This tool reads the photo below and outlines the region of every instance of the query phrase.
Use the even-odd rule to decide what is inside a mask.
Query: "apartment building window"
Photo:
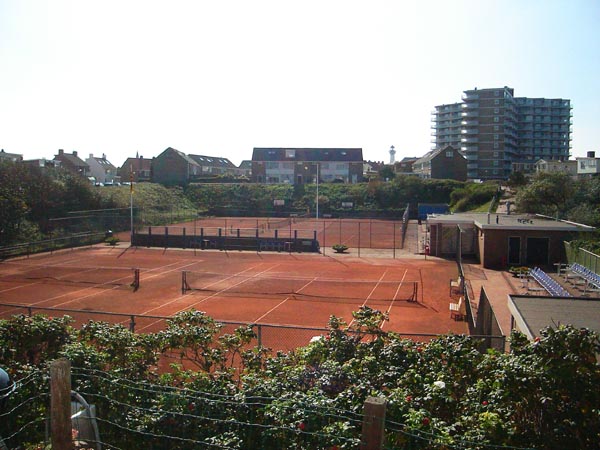
[[[495,90],[494,93],[495,96],[498,97],[500,95],[499,90]]]
[[[499,122],[499,117],[495,116],[497,117],[494,117],[494,122]]]
[[[493,155],[496,159],[499,155],[499,152],[495,151],[494,150]]]
[[[495,108],[494,111],[495,114],[498,114],[499,112],[499,108]]]
[[[494,134],[494,140],[498,140],[499,139],[499,135],[498,134]]]
[[[499,148],[499,142],[494,142],[494,148]]]
[[[499,105],[500,102],[499,99],[495,99],[494,103],[495,105]]]
[[[287,149],[286,148],[285,153],[286,158],[295,158],[295,149]]]
[[[494,126],[494,131],[499,131],[499,126],[497,125]]]

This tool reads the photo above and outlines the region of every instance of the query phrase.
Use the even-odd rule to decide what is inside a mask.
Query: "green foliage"
[[[542,172],[535,175],[530,183],[519,191],[516,198],[517,206],[520,211],[531,213],[539,213],[554,216],[558,214],[562,218],[569,207],[569,203],[574,194],[574,184],[572,180],[568,175],[559,173],[544,173]]]
[[[450,195],[450,207],[456,212],[463,212],[472,210],[490,202],[498,192],[498,187],[497,183],[493,182],[491,183],[466,183],[464,188],[454,190]]]
[[[7,368],[15,380],[28,377],[56,357],[67,356],[74,365],[73,385],[93,398],[102,420],[102,439],[121,448],[138,449],[173,445],[181,449],[195,448],[192,439],[240,448],[356,448],[359,444],[363,403],[371,395],[387,399],[387,420],[402,425],[386,432],[387,448],[429,449],[446,447],[483,449],[493,445],[556,450],[565,448],[596,449],[600,427],[600,370],[596,356],[600,351],[600,336],[588,330],[564,326],[544,329],[533,343],[517,332],[511,336],[511,353],[478,352],[478,340],[465,336],[444,335],[427,342],[410,341],[380,330],[388,315],[365,306],[354,313],[351,327],[335,316],[330,318],[327,334],[304,347],[267,357],[265,349],[250,348],[256,337],[251,327],[242,327],[230,334],[222,334],[222,326],[201,312],[189,311],[176,315],[162,332],[137,335],[119,325],[89,322],[79,331],[70,328],[70,318],[18,317],[0,322],[0,366]],[[40,414],[45,415],[45,402],[38,402],[18,414],[11,414],[0,425],[1,432],[17,429]],[[47,387],[41,377],[21,388],[18,395],[35,397]],[[179,361],[158,373],[159,360],[171,361],[174,356]],[[160,436],[181,436],[184,440],[175,441]],[[34,442],[42,436],[34,434],[27,437]],[[121,424],[122,428],[111,428],[110,422]]]
[[[347,249],[348,251],[348,246],[347,246],[343,244],[336,244],[332,246],[332,249],[337,253],[344,253]]]

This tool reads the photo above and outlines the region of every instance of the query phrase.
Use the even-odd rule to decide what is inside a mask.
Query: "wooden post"
[[[69,360],[62,358],[52,362],[50,366],[50,392],[51,396],[50,407],[51,443],[54,450],[73,450],[72,442],[71,407],[71,375],[70,371],[71,367]]]
[[[363,422],[362,429],[361,450],[379,450],[383,449],[384,435],[384,430],[386,407],[385,399],[378,397],[368,397],[364,404]]]

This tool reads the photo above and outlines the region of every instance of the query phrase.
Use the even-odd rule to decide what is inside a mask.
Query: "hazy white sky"
[[[251,157],[253,147],[362,147],[365,159],[389,161],[388,147],[395,145],[397,158],[422,155],[431,148],[431,112],[435,105],[460,101],[462,90],[509,85],[518,96],[572,99],[573,107],[573,156],[583,156],[587,150],[600,150],[600,2],[596,0],[447,0],[391,1],[313,0],[291,1],[115,0],[0,0],[0,148],[32,158],[52,158],[59,148],[84,156],[105,154],[118,167],[129,156],[153,157],[170,146],[187,153],[229,157],[236,164]]]

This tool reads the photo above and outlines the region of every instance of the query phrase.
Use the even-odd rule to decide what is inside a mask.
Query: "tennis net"
[[[2,263],[0,267],[2,271],[0,275],[0,281],[10,283],[29,282],[33,281],[44,284],[74,284],[89,285],[95,288],[104,288],[108,289],[122,287],[132,288],[135,292],[140,286],[140,272],[138,268],[64,266],[54,265],[33,265],[10,263]]]
[[[319,300],[329,302],[367,302],[367,304],[387,304],[396,301],[404,301],[417,302],[418,282],[414,281],[345,280],[339,279],[309,278],[236,275],[227,275],[203,272],[182,271],[181,288],[183,294],[190,291],[199,291],[220,296],[262,298],[277,298],[286,297],[297,300]]]

